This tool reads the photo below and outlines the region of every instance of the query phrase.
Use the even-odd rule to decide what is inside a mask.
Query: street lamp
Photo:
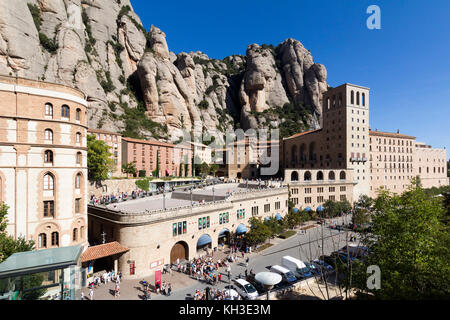
[[[213,202],[215,202],[215,195],[214,184],[212,188],[213,196]]]
[[[190,190],[191,206],[192,208],[193,205],[193,198],[192,194],[193,190],[193,187],[191,187]]]
[[[163,207],[164,211],[166,208],[165,203],[165,199],[166,195],[165,192],[165,188],[163,191]]]

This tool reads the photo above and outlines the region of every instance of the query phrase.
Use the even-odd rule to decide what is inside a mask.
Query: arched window
[[[323,180],[324,178],[323,173],[322,171],[318,171],[316,175],[316,180]]]
[[[356,104],[359,105],[360,103],[360,94],[358,91],[356,94]]]
[[[365,106],[365,93],[362,93],[362,106]]]
[[[38,240],[38,248],[46,248],[47,246],[47,235],[45,233],[41,233],[40,235],[39,233]]]
[[[51,245],[54,246],[59,246],[59,233],[57,232],[52,232],[51,235]]]
[[[76,157],[76,164],[81,164],[82,159],[82,155],[81,152],[77,152]]]
[[[50,129],[45,129],[45,134],[44,139],[49,142],[53,142],[53,131]]]
[[[61,108],[61,117],[64,118],[69,118],[70,110],[69,106],[65,105],[64,104]]]
[[[76,135],[76,143],[81,143],[81,133],[77,132]]]
[[[306,157],[305,152],[306,147],[304,143],[300,145],[299,155],[300,161],[306,161]]]
[[[79,109],[76,109],[76,120],[79,121],[81,120],[81,109],[77,108]]]
[[[51,103],[46,103],[45,106],[45,116],[53,116],[53,107]]]
[[[76,189],[80,189],[81,181],[81,177],[82,177],[81,173],[79,173],[76,175],[75,186]]]
[[[49,150],[46,150],[44,153],[44,163],[53,163],[53,151]]]
[[[340,180],[345,180],[346,178],[346,176],[345,171],[341,171],[340,174]]]
[[[44,175],[44,190],[54,190],[54,178],[52,174],[48,173]]]
[[[330,171],[328,177],[329,180],[335,180],[335,175],[334,171]]]
[[[82,226],[80,228],[80,239],[83,239],[84,237],[84,232],[85,228],[86,227]]]
[[[294,170],[291,174],[291,181],[298,181],[298,173],[295,171]]]
[[[79,229],[75,228],[73,230],[73,241],[77,241],[78,237],[78,230]]]
[[[311,181],[311,173],[310,171],[306,171],[304,175],[304,180],[307,181]]]
[[[313,142],[311,142],[309,146],[309,159],[311,160],[315,160],[315,153],[314,155],[315,147],[315,143]]]
[[[328,96],[327,101],[327,109],[330,109],[330,99]]]
[[[291,161],[292,163],[296,163],[297,161],[297,154],[296,152],[297,150],[295,145],[291,147]]]
[[[354,92],[352,89],[351,94],[351,104],[354,104]]]
[[[337,96],[333,95],[332,102],[332,107],[335,108],[336,106],[336,97]]]

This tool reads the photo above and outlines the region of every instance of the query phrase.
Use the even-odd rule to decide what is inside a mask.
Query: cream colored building
[[[351,176],[354,182],[352,199],[356,200],[363,194],[369,194],[370,188],[368,156],[369,156],[369,88],[346,83],[338,87],[331,89],[324,93],[323,100],[323,111],[322,128],[296,134],[283,140],[280,146],[280,156],[283,169],[319,169],[334,170],[339,169],[352,170]],[[290,174],[285,172],[285,179]]]
[[[86,144],[87,124],[87,102],[83,93],[70,87],[20,78],[0,76],[0,201],[4,201],[9,206],[7,233],[15,238],[23,237],[27,240],[34,240],[38,249],[80,244],[87,245],[87,205],[86,201],[87,181],[87,148]]]
[[[416,173],[419,177],[424,188],[439,187],[444,185],[448,185],[447,170],[447,158],[446,149],[433,148],[429,145],[416,141],[414,149],[415,153],[413,157],[413,165]]]
[[[162,199],[156,200],[134,200],[126,203],[127,208],[121,211],[103,207],[89,206],[89,236],[94,241],[101,242],[101,234],[106,233],[106,241],[117,241],[130,250],[119,258],[119,269],[125,278],[140,278],[152,275],[157,270],[161,270],[164,264],[173,263],[178,260],[189,259],[203,255],[204,251],[198,248],[200,238],[209,237],[211,241],[210,248],[217,248],[220,240],[233,238],[238,229],[244,226],[249,228],[248,221],[252,216],[264,217],[274,217],[278,213],[282,216],[286,215],[288,210],[288,187],[246,191],[244,187],[234,191],[232,195],[221,200],[204,204],[187,205],[163,209],[150,209],[156,207],[150,203],[146,205],[149,209],[141,212],[131,209],[134,201],[162,201]]]
[[[186,142],[186,144],[190,146],[192,150],[194,157],[194,158],[198,156],[201,161],[201,163],[205,162],[207,164],[211,164],[212,160],[212,149],[208,146],[204,144],[196,142]]]
[[[88,129],[88,134],[95,135],[96,139],[99,140],[104,141],[110,148],[109,152],[112,154],[113,164],[114,164],[114,168],[111,173],[111,177],[121,177],[126,175],[122,173],[122,151],[121,153],[122,145],[122,138],[121,134],[116,133],[103,130],[93,129]]]

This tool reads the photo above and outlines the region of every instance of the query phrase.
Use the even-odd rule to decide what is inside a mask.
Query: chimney
[[[400,132],[398,128],[397,130],[397,134],[401,133]]]

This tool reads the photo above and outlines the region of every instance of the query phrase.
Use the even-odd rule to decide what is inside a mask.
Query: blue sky
[[[423,141],[435,147],[450,148],[450,23],[450,0],[422,1],[418,0],[277,0],[179,1],[165,1],[131,0],[134,9],[140,17],[146,30],[153,24],[165,32],[169,50],[176,52],[202,51],[212,58],[220,59],[233,54],[244,54],[248,45],[254,43],[278,44],[287,38],[294,38],[302,42],[305,47],[310,50],[316,62],[324,64],[328,72],[328,83],[334,87],[346,82],[371,87],[371,128],[386,131],[399,132],[416,136],[418,141]],[[367,8],[374,4],[381,8],[381,30],[369,30],[366,26]]]

